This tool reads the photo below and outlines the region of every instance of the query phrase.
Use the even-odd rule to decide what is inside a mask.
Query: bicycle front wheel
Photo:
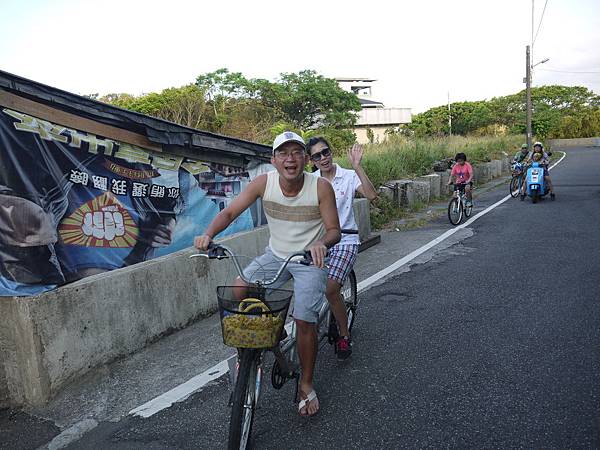
[[[510,194],[512,198],[517,198],[519,194],[520,190],[521,182],[521,177],[520,175],[518,176],[513,176],[510,183]]]
[[[357,292],[357,282],[356,275],[353,269],[350,272],[342,290],[342,294],[344,301],[347,313],[348,319],[348,328],[350,332],[354,323],[357,311],[358,304],[359,302]]]
[[[260,350],[250,349],[240,349],[239,365],[237,377],[232,400],[232,409],[230,421],[228,450],[239,450],[246,449],[250,440],[254,416],[256,408],[258,385],[259,380],[258,375],[259,368]]]
[[[449,220],[453,225],[457,225],[461,222],[463,213],[462,202],[458,198],[454,198],[449,202],[448,209],[448,216]]]

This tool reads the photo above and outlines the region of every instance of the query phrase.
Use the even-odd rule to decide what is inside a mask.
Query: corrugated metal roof
[[[128,130],[145,136],[151,141],[164,146],[170,151],[177,153],[178,148],[189,157],[196,157],[200,160],[209,155],[221,152],[231,157],[247,161],[253,158],[264,160],[270,158],[271,150],[269,146],[192,128],[124,109],[23,78],[0,70],[0,88],[17,95],[57,109],[108,125]]]

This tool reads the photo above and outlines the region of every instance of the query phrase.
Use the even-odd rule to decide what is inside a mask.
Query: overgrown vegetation
[[[380,144],[367,145],[363,159],[362,164],[376,188],[392,180],[412,178],[431,173],[436,162],[447,159],[452,159],[457,152],[464,152],[467,156],[469,161],[474,164],[513,155],[524,141],[524,136],[514,135],[491,137],[464,137],[460,136],[429,138],[409,138],[399,135],[392,135],[386,143]],[[373,229],[382,229],[391,222],[406,216],[408,212],[399,207],[386,197],[380,195],[371,211],[371,222]],[[335,159],[341,166],[349,168],[350,164],[346,156],[342,156]],[[410,210],[420,209],[418,205]]]
[[[449,158],[453,158],[457,152],[465,152],[470,163],[486,162],[496,158],[503,157],[505,152],[512,156],[524,141],[524,136],[514,135],[491,137],[466,137],[460,136],[412,139],[397,135],[392,135],[385,143],[366,146],[362,164],[375,186],[380,186],[389,180],[410,178],[431,173],[435,162]],[[335,160],[344,167],[350,167],[349,160],[344,156]]]

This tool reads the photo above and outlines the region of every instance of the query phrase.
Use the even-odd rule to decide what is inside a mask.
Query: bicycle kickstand
[[[299,392],[300,374],[297,372],[293,374],[295,381],[295,393],[293,399],[293,403],[295,404],[299,402],[300,401],[299,396]]]

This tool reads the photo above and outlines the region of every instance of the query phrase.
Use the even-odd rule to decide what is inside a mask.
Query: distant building
[[[383,142],[386,140],[386,130],[397,129],[400,125],[410,123],[412,117],[410,108],[390,107],[385,107],[382,102],[372,99],[372,89],[373,83],[378,80],[367,78],[358,78],[341,77],[335,78],[341,88],[346,91],[355,93],[358,97],[362,107],[354,130],[357,136],[358,143]],[[373,134],[370,136],[369,129]]]

